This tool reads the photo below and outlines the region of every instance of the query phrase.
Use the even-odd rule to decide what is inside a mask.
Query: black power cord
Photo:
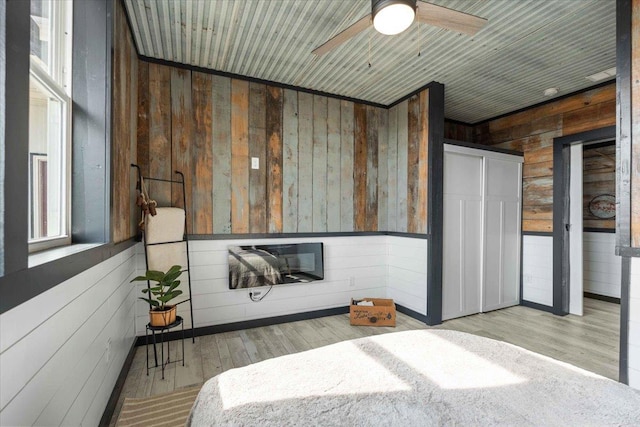
[[[254,302],[258,302],[265,298],[269,293],[273,287],[273,285],[272,284],[269,288],[262,296],[258,298],[254,298],[253,293],[254,292],[249,292],[249,298]]]

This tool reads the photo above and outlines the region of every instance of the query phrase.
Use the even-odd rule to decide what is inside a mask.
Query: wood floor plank
[[[122,401],[125,397],[144,397],[173,390],[188,384],[206,380],[227,370],[281,355],[304,351],[345,340],[408,330],[430,328],[421,322],[398,312],[396,327],[354,327],[349,324],[349,315],[345,314],[199,337],[195,345],[185,340],[185,368],[170,363],[165,372],[165,380],[161,380],[161,368],[153,368],[147,377],[145,361],[146,351],[144,345],[138,348],[121,394],[112,422],[117,419]],[[592,299],[584,299],[584,316],[558,316],[521,306],[446,321],[435,328],[461,331],[510,343],[549,357],[583,368],[612,379],[618,378],[619,305]],[[172,342],[172,359],[178,355],[179,342]],[[153,356],[150,350],[150,359],[153,364]]]

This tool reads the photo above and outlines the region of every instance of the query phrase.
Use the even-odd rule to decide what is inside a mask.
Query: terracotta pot
[[[160,327],[170,325],[176,321],[176,314],[177,308],[174,304],[174,306],[166,306],[164,311],[156,310],[149,310],[150,320],[150,325],[154,327]]]

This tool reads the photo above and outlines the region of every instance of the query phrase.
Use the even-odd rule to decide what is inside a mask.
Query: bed
[[[300,353],[280,357],[225,372],[206,382],[193,405],[187,425],[194,426],[227,425],[257,426],[330,425],[369,426],[376,425],[419,426],[456,425],[640,425],[640,393],[624,385],[573,366],[502,342],[460,332],[444,330],[420,330],[392,333],[348,341]]]

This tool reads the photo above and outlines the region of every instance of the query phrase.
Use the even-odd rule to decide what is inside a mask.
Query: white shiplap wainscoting
[[[0,426],[34,425],[98,425],[136,334],[134,328],[135,287],[128,284],[136,272],[135,251],[132,247],[89,269],[28,301],[0,315]]]
[[[615,233],[591,232],[585,232],[583,235],[583,248],[584,256],[583,260],[584,280],[584,291],[595,294],[611,297],[620,298],[621,286],[621,257],[615,255]]]
[[[640,258],[631,258],[631,269],[629,301],[628,346],[628,368],[629,386],[640,390]]]
[[[388,254],[387,298],[393,298],[395,303],[426,316],[427,292],[427,240],[423,239],[393,236],[387,236]]]
[[[553,306],[553,236],[543,236],[523,235],[523,260],[522,264],[523,274],[523,300],[547,306]]]
[[[331,308],[348,306],[350,298],[373,297],[385,297],[387,274],[387,236],[348,236],[344,237],[323,237],[267,239],[201,240],[189,241],[192,280],[194,327],[200,327],[300,313]],[[306,242],[324,242],[324,280],[301,284],[290,284],[276,285],[262,301],[254,302],[249,299],[249,289],[228,289],[228,246],[298,243]],[[144,335],[148,308],[141,300],[136,306],[136,322],[138,335]],[[185,328],[190,326],[187,304],[178,307],[179,315],[185,318]],[[139,255],[139,268],[144,271],[144,254]],[[268,288],[251,289],[265,292]]]

